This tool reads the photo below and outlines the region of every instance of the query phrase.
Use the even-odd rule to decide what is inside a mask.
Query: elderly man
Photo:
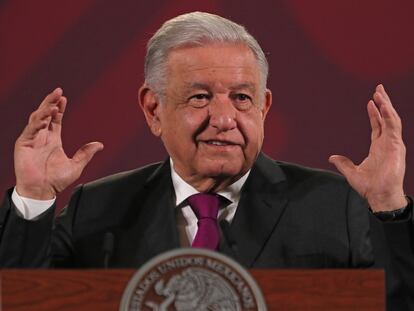
[[[166,161],[112,176],[78,187],[62,214],[54,220],[54,199],[57,194],[75,181],[94,154],[104,147],[100,142],[94,142],[81,147],[71,159],[63,151],[60,132],[67,100],[59,87],[47,96],[30,118],[15,146],[16,187],[8,192],[0,211],[3,228],[0,247],[0,264],[9,267],[102,267],[104,260],[102,246],[109,233],[115,243],[106,259],[110,267],[138,267],[157,254],[173,248],[190,245],[215,249],[233,257],[247,267],[307,267],[312,268],[385,267],[388,274],[388,291],[390,299],[399,298],[403,306],[408,306],[409,274],[414,260],[412,238],[413,225],[411,200],[404,195],[405,147],[401,137],[401,122],[383,86],[379,85],[367,105],[372,129],[372,141],[368,157],[359,165],[342,156],[332,156],[330,160],[346,178],[330,173],[272,160],[261,153],[266,115],[272,103],[271,91],[266,88],[268,66],[264,53],[254,38],[241,26],[216,15],[196,12],[179,16],[166,22],[149,41],[145,66],[145,82],[139,92],[139,101],[151,132],[162,140],[170,158]]]

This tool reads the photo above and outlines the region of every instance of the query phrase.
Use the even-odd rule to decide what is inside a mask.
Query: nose
[[[219,132],[228,131],[233,129],[237,126],[236,119],[236,110],[232,103],[230,99],[216,98],[209,104],[209,117],[210,115],[209,123],[212,127],[217,128]]]

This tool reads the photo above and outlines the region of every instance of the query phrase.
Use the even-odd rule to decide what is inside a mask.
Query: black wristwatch
[[[377,218],[383,221],[391,221],[404,220],[408,219],[411,215],[413,206],[413,201],[410,196],[406,196],[408,203],[406,206],[400,209],[395,210],[391,211],[372,212]]]

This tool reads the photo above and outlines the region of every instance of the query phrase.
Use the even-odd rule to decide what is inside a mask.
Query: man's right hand
[[[40,200],[46,200],[54,198],[56,194],[62,191],[79,178],[83,170],[87,164],[92,158],[96,152],[103,149],[103,144],[99,142],[92,142],[83,146],[76,152],[72,158],[68,158],[62,147],[61,132],[62,120],[67,101],[61,88],[56,88],[53,92],[47,95],[36,111],[31,114],[27,125],[15,143],[14,160],[16,179],[16,189],[19,195],[29,198]]]

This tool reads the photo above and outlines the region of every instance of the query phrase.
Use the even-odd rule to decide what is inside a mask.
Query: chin
[[[204,160],[199,167],[199,171],[202,175],[212,177],[231,177],[243,174],[243,166],[241,162],[236,160],[232,161],[214,161]]]

